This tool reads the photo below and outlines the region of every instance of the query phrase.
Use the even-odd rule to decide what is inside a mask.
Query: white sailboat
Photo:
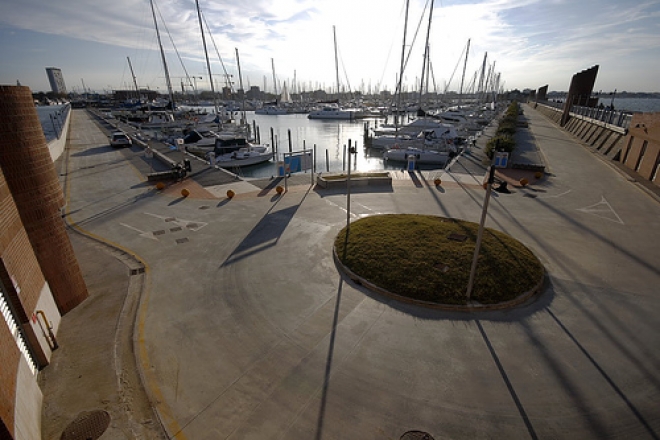
[[[369,116],[369,113],[361,109],[353,108],[341,108],[338,103],[336,104],[329,104],[323,105],[320,109],[313,111],[308,114],[308,119],[350,120],[363,119]],[[337,88],[337,95],[339,98],[340,92],[340,87],[338,61],[337,50],[337,44],[335,26],[333,26],[334,45]]]

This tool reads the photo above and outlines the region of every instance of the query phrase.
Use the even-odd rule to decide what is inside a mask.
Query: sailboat
[[[369,113],[361,109],[353,108],[343,108],[336,104],[327,103],[318,110],[310,112],[307,117],[310,119],[319,119],[342,120],[350,120],[363,119],[369,116]],[[338,67],[337,44],[335,26],[333,26],[334,45],[337,88],[337,95],[339,98],[340,92],[339,71]]]
[[[281,115],[289,113],[289,109],[281,104],[290,104],[291,100],[286,87],[286,81],[283,86],[282,93],[280,97],[279,102],[272,103],[266,105],[261,108],[255,110],[255,114],[262,115]],[[271,58],[272,66],[273,79],[274,85],[275,95],[277,98],[277,77],[276,79],[274,60]]]
[[[292,102],[286,86],[286,81],[283,86],[281,95],[278,103],[267,105],[259,109],[255,110],[255,114],[262,115],[282,115],[291,113],[290,108]]]
[[[456,133],[452,125],[436,121],[429,121],[421,118],[414,126],[410,124],[405,127],[395,127],[395,132],[393,136],[386,136],[372,141],[372,147],[374,142],[381,141],[385,145],[393,143],[395,144],[383,153],[383,159],[387,161],[407,161],[412,159],[419,164],[443,165],[458,153],[455,143]],[[429,43],[434,1],[430,0],[429,17],[420,85],[419,99],[420,109],[425,85],[425,76],[430,63],[429,50]],[[399,83],[397,93],[401,93],[401,78],[403,74],[403,53]],[[406,21],[407,19],[408,1],[406,7]],[[404,51],[405,49],[405,33],[404,29]],[[416,135],[411,134],[418,130]]]

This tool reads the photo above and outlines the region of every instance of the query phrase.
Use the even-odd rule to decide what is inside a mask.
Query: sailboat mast
[[[243,121],[241,122],[245,122],[247,121],[245,111],[245,91],[243,87],[242,77],[240,64],[239,53],[237,48],[235,48],[236,57],[239,80],[239,85],[242,92],[242,117]]]
[[[150,2],[154,23],[158,42],[160,49],[163,66],[171,105],[174,111],[175,105],[172,87],[169,73],[163,48],[159,31],[154,7],[153,0],[150,0]]]
[[[401,58],[399,77],[397,83],[396,92],[397,96],[397,100],[396,107],[397,115],[395,115],[395,127],[397,127],[398,121],[398,113],[401,108],[402,86],[402,81],[404,69],[405,55],[406,41],[408,21],[409,5],[409,0],[406,1],[405,17],[403,39]]]
[[[214,87],[214,82],[207,50],[207,47],[203,28],[201,12],[198,0],[195,0],[202,39],[205,56],[206,60],[207,68],[209,75],[210,85],[214,103],[215,114],[219,114],[219,110],[218,106],[217,99]]]
[[[468,39],[466,52],[463,70],[459,94],[459,104],[458,102],[459,108],[462,104],[462,102],[463,88],[468,58],[470,45],[470,39]]]
[[[478,98],[478,102],[480,105],[481,101],[481,95],[483,91],[484,80],[485,76],[487,56],[487,51],[484,55],[483,63],[481,68],[479,80],[477,90]]]
[[[277,83],[275,71],[274,59],[272,58],[271,57],[272,70],[274,86],[274,93],[277,101],[278,92],[277,87]]]
[[[425,47],[424,57],[421,77],[420,86],[420,93],[419,98],[420,110],[422,106],[422,100],[424,87],[426,66],[429,56],[429,43],[433,10],[434,0],[431,0],[429,12],[429,17]]]
[[[336,32],[334,24],[333,26],[334,50],[335,54],[336,79],[337,87],[337,97],[339,100],[340,90],[339,72],[338,65],[338,56],[337,47]]]
[[[140,101],[140,95],[138,86],[136,78],[130,59],[130,57],[127,57],[128,63],[131,73],[134,85],[136,90],[138,101]]]

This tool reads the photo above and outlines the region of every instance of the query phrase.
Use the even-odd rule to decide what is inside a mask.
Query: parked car
[[[130,137],[126,133],[122,132],[113,132],[110,138],[110,145],[113,147],[126,147],[132,145],[132,141]]]

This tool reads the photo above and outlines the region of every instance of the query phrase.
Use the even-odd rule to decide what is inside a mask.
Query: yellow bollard
[[[181,190],[181,195],[184,197],[188,197],[190,195],[190,191],[187,189],[185,188]]]
[[[521,178],[519,182],[522,187],[523,185],[523,187],[527,185],[528,185],[529,182],[528,179],[524,178]]]
[[[231,189],[227,191],[227,197],[231,199],[232,198],[235,196],[235,192]]]
[[[436,178],[434,181],[435,186],[440,186],[442,182],[440,178]]]
[[[162,182],[158,182],[156,185],[156,187],[158,190],[162,190],[164,189],[166,185]]]
[[[284,190],[285,189],[281,186],[277,186],[276,188],[276,192],[279,194],[282,194]]]

